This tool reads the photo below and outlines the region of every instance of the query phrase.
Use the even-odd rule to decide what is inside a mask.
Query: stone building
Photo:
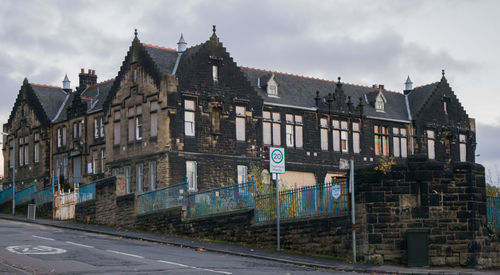
[[[402,92],[387,91],[383,85],[365,86],[343,83],[341,79],[331,81],[238,66],[217,36],[214,29],[208,41],[189,48],[181,35],[177,50],[141,43],[136,33],[115,80],[97,84],[95,71],[80,74],[80,86],[75,91],[37,86],[24,82],[8,123],[4,125],[4,131],[10,135],[3,140],[8,144],[15,137],[16,149],[34,146],[34,130],[39,129],[45,159],[40,169],[25,175],[27,180],[58,175],[70,180],[87,182],[106,175],[124,175],[127,192],[142,192],[188,180],[190,190],[201,190],[248,180],[249,169],[253,164],[267,173],[269,146],[286,147],[287,171],[280,179],[289,188],[311,185],[346,176],[347,161],[352,157],[358,167],[376,163],[384,156],[394,156],[397,162],[404,162],[408,156],[422,154],[441,162],[474,162],[475,142],[475,126],[457,99],[443,74],[438,82],[413,89],[409,76]],[[39,122],[23,121],[23,105],[35,111],[33,117]],[[6,163],[10,160],[11,149],[7,148],[3,150]],[[25,130],[31,134],[29,141],[16,142],[25,135]],[[51,94],[57,94],[56,100],[42,101]],[[9,170],[5,163],[6,181],[11,181]]]

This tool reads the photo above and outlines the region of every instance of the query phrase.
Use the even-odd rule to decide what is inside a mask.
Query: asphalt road
[[[56,228],[30,223],[24,223],[0,219],[0,274],[210,274],[214,275],[221,274],[321,274],[344,273],[336,271],[310,268],[277,262],[197,250],[143,241],[125,239],[117,237]]]

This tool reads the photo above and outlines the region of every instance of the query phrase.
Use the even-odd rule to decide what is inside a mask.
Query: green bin
[[[429,256],[428,252],[429,234],[429,229],[408,229],[407,232],[407,244],[408,266],[411,267],[420,267],[429,266]]]

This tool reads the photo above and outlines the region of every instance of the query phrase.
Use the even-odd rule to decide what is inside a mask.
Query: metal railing
[[[34,197],[35,201],[35,204],[38,206],[43,204],[48,203],[53,201],[53,187],[49,187],[44,189],[43,189],[35,193]]]
[[[17,191],[15,197],[16,205],[21,204],[25,202],[33,200],[35,196],[36,190],[36,185],[34,184],[21,190]]]
[[[13,188],[12,186],[6,189],[1,192],[0,193],[0,204],[7,202],[12,200],[12,188]]]
[[[185,204],[185,200],[187,193],[187,183],[185,182],[180,183],[144,193],[137,196],[138,204],[138,214],[143,214],[153,212],[159,210],[175,207],[181,206]]]
[[[282,220],[303,218],[317,216],[341,216],[348,215],[348,193],[346,180],[337,180],[339,181],[294,189],[280,191],[280,217]],[[276,220],[276,192],[267,194],[256,196],[254,216],[256,222],[266,222]],[[339,197],[336,200],[333,196],[335,185],[340,185],[341,192]]]
[[[500,197],[492,196],[487,196],[487,209],[488,225],[492,228],[500,228]]]
[[[96,183],[94,182],[91,183],[79,186],[78,189],[78,203],[79,203],[95,199],[96,193]]]
[[[245,209],[252,209],[255,204],[255,198],[256,190],[254,181],[252,181],[247,183],[235,184],[199,192],[189,194],[187,198],[187,216],[191,218],[223,213]]]
[[[82,183],[82,178],[80,177],[72,177],[72,182],[71,180],[72,186]]]

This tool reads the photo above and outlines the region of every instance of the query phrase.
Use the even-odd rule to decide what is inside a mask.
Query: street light
[[[12,215],[15,215],[15,204],[16,196],[15,198],[16,193],[15,174],[15,163],[16,165],[15,158],[16,155],[15,150],[15,138],[13,138],[13,157],[11,161],[12,161],[13,165],[13,170],[12,179],[13,183],[12,188]],[[0,132],[0,134],[4,136],[8,136],[9,135],[8,133]]]

